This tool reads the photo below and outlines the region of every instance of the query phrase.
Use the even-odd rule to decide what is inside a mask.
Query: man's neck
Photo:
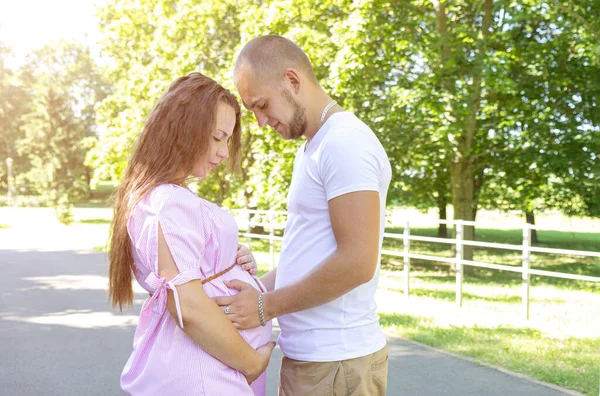
[[[316,134],[321,127],[327,120],[334,113],[342,111],[342,108],[336,104],[332,106],[324,113],[327,107],[333,100],[332,98],[328,96],[325,92],[321,91],[322,95],[319,95],[319,99],[315,101],[315,104],[311,106],[310,110],[309,123],[305,136],[309,142]],[[324,121],[321,124],[321,119]]]

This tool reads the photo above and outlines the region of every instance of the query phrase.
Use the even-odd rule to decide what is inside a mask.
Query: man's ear
[[[289,84],[295,93],[298,94],[300,90],[302,84],[300,75],[297,70],[290,68],[289,68],[285,70],[284,75],[284,80],[285,80],[287,84]]]

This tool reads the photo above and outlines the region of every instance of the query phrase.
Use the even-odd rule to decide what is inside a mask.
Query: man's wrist
[[[263,295],[263,311],[265,322],[268,322],[277,317],[275,310],[273,296],[273,292],[268,292]]]

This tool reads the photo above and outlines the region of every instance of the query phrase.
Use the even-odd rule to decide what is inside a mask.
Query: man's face
[[[246,66],[241,69],[237,74],[235,80],[236,86],[245,107],[253,112],[260,127],[268,125],[274,129],[285,139],[297,139],[304,134],[307,126],[306,108],[296,101],[285,83],[279,84],[274,81],[267,83],[259,81],[255,78],[250,68]]]

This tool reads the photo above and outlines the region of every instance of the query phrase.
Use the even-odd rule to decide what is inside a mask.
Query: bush
[[[13,197],[13,206],[20,207],[47,207],[49,206],[45,198],[41,196],[37,195],[17,195]],[[8,206],[8,199],[6,195],[0,195],[0,207],[4,207]]]
[[[73,224],[74,218],[72,211],[72,205],[66,197],[61,197],[59,200],[57,205],[55,209],[56,218],[61,224],[68,225]]]
[[[116,183],[108,182],[100,182],[91,189],[90,199],[95,200],[106,200],[110,198],[116,188]]]

